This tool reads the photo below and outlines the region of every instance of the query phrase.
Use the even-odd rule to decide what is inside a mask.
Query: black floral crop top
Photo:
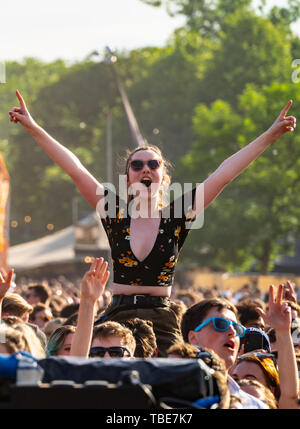
[[[154,245],[151,251],[146,258],[141,261],[136,258],[130,247],[130,223],[131,219],[128,208],[125,202],[116,195],[105,189],[105,196],[111,194],[109,201],[115,200],[115,216],[108,215],[107,203],[105,207],[106,213],[106,218],[101,220],[109,241],[111,249],[111,254],[113,265],[113,280],[115,283],[138,286],[169,286],[173,285],[175,267],[178,259],[179,253],[190,230],[191,224],[194,220],[192,208],[194,203],[196,187],[193,190],[172,201],[168,206],[162,209],[160,223],[156,240]]]

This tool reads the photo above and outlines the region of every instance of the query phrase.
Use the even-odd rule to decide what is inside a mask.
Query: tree
[[[283,83],[290,74],[292,59],[290,51],[290,44],[286,34],[275,27],[268,19],[256,16],[253,12],[246,12],[242,11],[231,15],[225,20],[219,43],[215,45],[214,53],[207,67],[205,76],[201,84],[202,97],[209,103],[217,99],[222,99],[236,105],[238,95],[242,93],[246,85],[250,83],[260,86],[276,81]]]
[[[274,258],[284,253],[293,251],[294,241],[300,232],[300,175],[299,171],[300,157],[300,138],[295,134],[285,136],[271,147],[260,157],[237,179],[226,188],[222,195],[206,210],[204,227],[200,230],[192,232],[189,238],[190,245],[187,251],[187,259],[192,259],[201,264],[231,270],[248,270],[254,265],[259,272],[266,274],[272,267]],[[239,98],[238,113],[233,110],[227,102],[215,101],[210,108],[203,105],[197,106],[194,117],[194,128],[197,138],[191,149],[182,160],[182,174],[185,174],[185,180],[196,182],[204,179],[227,157],[253,139],[269,127],[287,100],[293,98],[296,106],[300,99],[292,84],[275,84],[258,89],[252,85],[248,86]],[[203,177],[199,179],[199,171]]]

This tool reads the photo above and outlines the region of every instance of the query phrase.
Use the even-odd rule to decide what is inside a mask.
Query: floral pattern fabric
[[[125,208],[125,202],[120,199],[118,195],[114,195],[115,203],[115,216],[106,215],[106,218],[101,220],[110,244],[113,264],[114,283],[139,286],[171,286],[173,283],[176,264],[178,260],[179,253],[190,230],[189,225],[194,220],[191,215],[191,207],[193,207],[196,189],[192,189],[189,196],[187,193],[173,201],[166,207],[162,210],[160,223],[155,243],[151,251],[145,259],[141,261],[136,258],[130,247],[130,216]],[[189,198],[192,202],[190,209],[185,214],[184,205],[184,198]],[[180,207],[181,204],[182,210],[182,214],[179,218],[177,212],[175,213],[174,207]],[[123,215],[126,211],[127,216]]]

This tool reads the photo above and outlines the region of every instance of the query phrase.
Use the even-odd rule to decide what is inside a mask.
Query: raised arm
[[[35,140],[53,160],[58,165],[70,176],[78,189],[83,196],[93,208],[96,208],[97,203],[104,194],[103,186],[93,177],[81,163],[77,157],[68,149],[62,145],[53,138],[42,128],[37,124],[31,116],[19,91],[15,91],[21,107],[14,107],[9,113],[11,122],[16,123],[20,123],[28,133],[32,135]]]
[[[278,356],[277,360],[281,393],[278,403],[278,408],[283,409],[292,409],[298,406],[297,402],[299,391],[298,372],[296,359],[291,332],[291,310],[287,302],[283,302],[283,295],[284,285],[280,284],[278,289],[276,298],[274,295],[274,286],[270,285],[269,292],[268,312],[266,315],[263,310],[257,307],[257,310],[265,320],[266,324],[275,329]]]
[[[225,187],[241,173],[256,159],[274,142],[287,132],[293,132],[296,126],[296,118],[293,116],[286,116],[288,111],[292,104],[292,100],[290,100],[281,112],[275,121],[269,129],[245,147],[225,160],[204,182],[204,186],[200,185],[198,186],[196,194],[196,212],[197,214],[213,202],[216,197],[220,194]]]
[[[103,258],[97,258],[92,264],[89,271],[84,276],[81,283],[80,290],[81,291],[77,325],[76,330],[72,342],[70,356],[88,357],[92,338],[95,310],[97,301],[103,293],[110,274],[107,270],[108,264]]]

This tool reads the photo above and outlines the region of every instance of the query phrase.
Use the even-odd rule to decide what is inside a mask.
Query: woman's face
[[[258,363],[246,361],[243,361],[238,364],[237,364],[232,373],[232,377],[237,381],[244,379],[250,379],[259,381],[262,384],[267,387],[268,387],[266,381],[263,370],[262,369]]]
[[[163,162],[158,154],[157,154],[151,150],[142,150],[133,154],[129,162],[128,171],[128,187],[132,186],[138,190],[145,188],[138,184],[145,184],[151,192],[152,196],[156,194],[160,185],[162,185],[164,178],[164,169]],[[143,161],[143,166],[141,170],[135,171],[131,166],[131,162],[136,160]],[[153,169],[148,165],[148,161],[152,160],[156,160],[160,162],[159,168]]]
[[[70,333],[66,335],[64,342],[59,351],[57,355],[58,356],[69,356],[70,354],[71,347],[73,336],[74,338],[74,333]]]

